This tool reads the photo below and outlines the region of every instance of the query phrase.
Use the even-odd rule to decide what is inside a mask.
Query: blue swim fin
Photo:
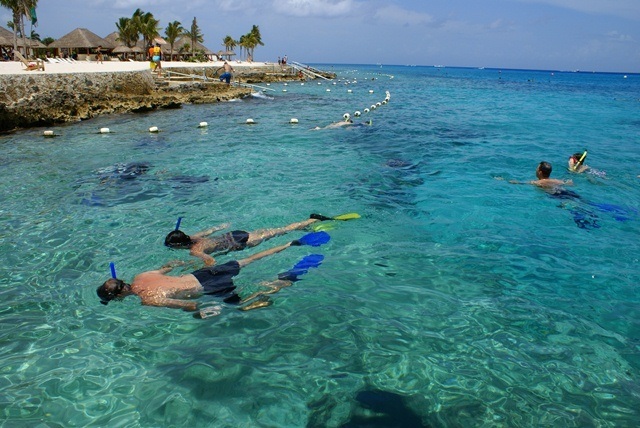
[[[328,242],[329,242],[330,238],[329,233],[322,231],[317,232],[311,232],[292,242],[292,245],[307,245],[315,247],[320,246]]]
[[[295,281],[299,280],[299,276],[306,274],[310,268],[317,268],[321,264],[324,259],[324,256],[320,254],[312,254],[302,258],[301,260],[297,262],[291,270],[278,274],[278,279],[283,280]]]

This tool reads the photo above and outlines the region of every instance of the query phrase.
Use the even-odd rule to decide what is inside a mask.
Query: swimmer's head
[[[178,249],[183,248],[190,248],[193,244],[192,240],[188,235],[183,232],[179,230],[173,230],[166,236],[165,241],[165,246]]]
[[[121,293],[127,285],[125,282],[116,278],[111,278],[103,283],[96,291],[101,303],[106,305],[112,300],[121,297]]]
[[[584,153],[573,153],[575,154],[571,155],[570,159],[574,160],[574,162],[578,162],[581,158],[583,154]]]
[[[552,167],[550,163],[542,161],[538,166],[536,170],[536,175],[538,179],[548,179],[550,176],[552,171]]]
[[[571,155],[568,161],[569,168],[575,170],[577,170],[579,166],[584,165],[584,161],[586,157],[587,152],[582,153],[575,153]]]

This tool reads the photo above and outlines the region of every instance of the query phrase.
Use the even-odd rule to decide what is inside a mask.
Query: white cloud
[[[227,12],[246,11],[258,9],[262,3],[251,0],[218,0],[217,4],[222,11]]]
[[[92,5],[97,6],[104,5],[109,6],[114,9],[129,9],[133,12],[135,9],[140,8],[146,11],[145,9],[149,9],[151,7],[163,4],[167,4],[170,2],[167,0],[95,0],[91,1],[85,2],[85,5]]]
[[[315,16],[324,17],[333,17],[347,15],[353,10],[356,3],[352,0],[274,0],[272,4],[275,11],[282,14],[300,17],[311,17]]]
[[[375,13],[374,17],[384,22],[405,25],[418,25],[429,24],[434,21],[432,16],[428,14],[407,10],[394,5],[379,8]]]
[[[606,34],[607,38],[610,40],[620,42],[633,42],[633,37],[629,35],[618,33],[620,32],[614,31],[610,31],[610,32]]]
[[[511,0],[514,1],[533,3],[542,3],[557,7],[593,14],[598,14],[616,16],[636,20],[640,20],[640,8],[638,4],[638,0]]]

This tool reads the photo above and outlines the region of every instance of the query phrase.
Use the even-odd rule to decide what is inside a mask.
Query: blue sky
[[[152,13],[160,22],[162,35],[167,22],[178,20],[187,28],[195,15],[204,34],[206,46],[215,51],[222,49],[222,40],[227,34],[237,39],[254,25],[259,25],[265,46],[256,48],[255,61],[274,61],[283,54],[298,62],[428,65],[597,71],[640,72],[640,0],[182,0],[39,0],[38,12],[39,24],[36,30],[41,36],[58,38],[77,27],[88,28],[103,37],[115,30],[115,22],[121,17],[129,17],[137,7]],[[0,9],[0,22],[4,25],[11,17],[6,9]]]

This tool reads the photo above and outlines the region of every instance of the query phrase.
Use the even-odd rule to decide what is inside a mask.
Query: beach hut
[[[84,50],[84,54],[79,54],[79,59],[83,59],[91,55],[93,49],[94,50],[100,46],[107,50],[114,48],[113,44],[85,28],[77,28],[49,45],[49,47],[55,48],[59,50],[66,50],[68,51],[75,50],[80,53]]]
[[[184,56],[190,56],[192,51],[191,49],[185,49],[187,45],[191,48],[191,38],[184,36],[177,40],[174,44],[174,54],[178,53]],[[216,56],[216,54],[208,48],[202,44],[197,41],[193,47],[193,53],[199,52],[203,52],[210,60],[214,56]]]
[[[9,54],[14,46],[14,36],[13,32],[0,26],[0,46],[2,54],[2,59],[10,59]],[[20,51],[25,52],[26,56],[30,56],[30,53],[27,53],[25,47],[25,42],[30,51],[34,51],[36,49],[43,49],[47,47],[47,46],[37,40],[28,39],[24,39],[21,37],[17,37],[17,46]]]

